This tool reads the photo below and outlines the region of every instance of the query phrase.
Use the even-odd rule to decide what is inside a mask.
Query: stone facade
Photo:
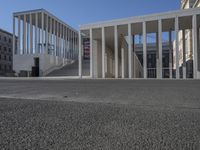
[[[10,33],[1,29],[0,30],[0,76],[11,76],[11,75],[13,71],[13,63],[12,65],[13,61],[12,44],[13,35]]]

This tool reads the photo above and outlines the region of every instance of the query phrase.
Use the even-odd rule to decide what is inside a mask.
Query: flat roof
[[[13,34],[7,31],[0,28],[0,32],[2,32],[11,36],[13,36]]]
[[[150,21],[162,19],[168,19],[173,18],[186,16],[190,16],[196,14],[200,14],[200,8],[189,8],[191,9],[178,10],[165,12],[161,13],[157,13],[151,14],[140,16],[135,16],[126,18],[118,19],[111,20],[98,22],[94,23],[84,24],[79,26],[80,28],[80,30],[86,30],[90,28],[97,28],[110,26],[121,25],[132,23],[137,23],[146,21]]]
[[[25,15],[35,13],[41,13],[42,12],[48,14],[48,16],[49,16],[56,19],[56,20],[69,28],[75,32],[79,33],[78,32],[78,31],[63,21],[48,11],[42,8],[41,9],[37,9],[24,11],[18,12],[14,12],[13,15],[15,17],[22,15]]]

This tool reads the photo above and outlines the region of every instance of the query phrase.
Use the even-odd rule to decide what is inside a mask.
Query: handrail
[[[140,61],[135,52],[133,52],[133,56],[136,63],[135,65],[136,69],[135,67],[136,74],[139,74],[137,75],[136,76],[136,77],[140,77],[143,76],[143,67],[141,63],[140,62]],[[123,35],[121,33],[121,38],[120,36],[121,42],[121,47],[125,48],[123,49],[126,50],[128,51],[128,44]]]

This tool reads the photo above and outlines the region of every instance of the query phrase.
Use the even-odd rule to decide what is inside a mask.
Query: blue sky
[[[33,9],[43,8],[47,10],[59,18],[73,27],[77,29],[79,28],[79,25],[89,23],[106,20],[122,18],[126,17],[142,15],[152,13],[163,12],[165,11],[176,10],[180,8],[180,0],[0,0],[0,28],[12,32],[12,13],[15,12]]]

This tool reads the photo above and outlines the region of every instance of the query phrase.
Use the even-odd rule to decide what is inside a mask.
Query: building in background
[[[11,76],[15,75],[13,73],[13,50],[12,52],[13,46],[13,34],[10,33],[4,30],[0,29],[0,76]],[[15,40],[17,43],[17,39],[15,36]]]
[[[200,12],[200,8],[192,8],[190,9],[182,10],[146,15],[113,20],[88,24],[80,26],[79,37],[79,76],[83,77],[82,68],[82,61],[83,55],[82,44],[82,39],[86,38],[90,38],[90,72],[89,76],[92,78],[142,78],[146,79],[154,77],[159,79],[166,78],[172,79],[174,78],[178,79],[182,78],[184,79],[189,78],[200,79],[200,51],[199,53],[200,46],[199,42]],[[153,43],[148,40],[148,36],[153,34],[155,38]],[[138,45],[137,40],[138,35],[140,37],[141,45],[136,49]],[[164,36],[167,40],[167,45],[165,48],[166,41],[162,41]],[[187,6],[182,2],[182,7],[186,8]],[[190,3],[188,7],[192,7]],[[197,4],[195,1],[193,5]],[[184,38],[181,38],[181,34]]]
[[[47,11],[43,9],[39,9],[37,10],[33,10],[21,12],[17,12],[13,14],[13,36],[17,35],[18,39],[17,44],[14,40],[13,44],[18,46],[14,46],[13,49],[14,56],[13,57],[13,68],[18,76],[45,76],[51,72],[64,66],[67,64],[73,63],[77,58],[78,50],[78,32],[67,24],[62,21]]]
[[[192,41],[193,43],[192,33],[192,29],[186,28],[182,29],[184,30],[179,31],[179,64],[180,78],[193,78],[193,46]],[[200,6],[200,0],[181,0],[181,9],[186,9],[195,8]],[[173,46],[174,50],[176,46],[174,40]],[[173,64],[174,68],[176,68],[176,64],[175,63]],[[176,56],[174,52],[174,60]]]

